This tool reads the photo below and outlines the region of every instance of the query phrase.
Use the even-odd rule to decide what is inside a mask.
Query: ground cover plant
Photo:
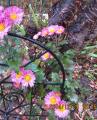
[[[96,16],[97,9],[96,8],[97,4],[97,0],[89,1],[90,2],[75,0],[62,0],[60,1],[54,1],[54,4],[51,10],[52,14],[49,15],[44,4],[41,5],[44,6],[44,10],[38,11],[38,1],[36,1],[34,8],[29,2],[28,9],[28,15],[26,15],[24,9],[18,6],[13,6],[5,7],[1,5],[0,8],[0,119],[3,120],[97,120],[97,62],[97,58],[96,23],[97,14]],[[25,20],[31,21],[32,25],[25,25]]]

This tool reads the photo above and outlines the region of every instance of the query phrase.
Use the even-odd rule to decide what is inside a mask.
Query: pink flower
[[[44,99],[45,105],[49,105],[47,106],[52,105],[57,105],[58,104],[60,100],[60,96],[59,96],[55,94],[54,94],[53,90],[52,92],[50,92],[46,95]]]
[[[52,59],[54,57],[48,52],[45,53],[45,54],[41,56],[41,60],[43,61],[47,61],[48,59]]]
[[[56,25],[52,25],[47,28],[48,30],[48,35],[53,35],[56,31]]]
[[[67,103],[63,100],[58,103],[58,107],[56,108],[55,109],[55,115],[59,117],[60,118],[64,118],[68,116],[69,112],[69,110],[67,108]]]
[[[38,39],[41,34],[41,32],[39,32],[33,36],[33,39],[36,39],[34,40]]]
[[[44,37],[46,37],[48,34],[48,29],[47,28],[43,28],[41,32],[41,36]]]
[[[41,34],[41,32],[39,32],[36,34],[40,36]]]
[[[13,6],[6,8],[4,12],[4,13],[8,20],[9,19],[11,22],[11,24],[20,24],[22,21],[24,13],[22,9],[21,9],[16,6]]]
[[[1,17],[0,18],[0,39],[1,39],[5,38],[3,37],[6,36],[11,27],[9,24],[9,21],[3,17],[4,16],[2,14],[4,13],[1,13],[0,12],[0,16],[2,17]]]
[[[11,78],[12,82],[16,83],[13,85],[20,84],[22,82],[23,78],[23,71],[22,70],[24,69],[19,69],[21,70],[17,73],[14,71],[11,72]]]
[[[39,36],[40,35],[36,34],[33,36],[33,40],[34,38],[35,40],[39,38]]]
[[[62,34],[64,31],[65,30],[63,26],[57,26],[56,28],[56,32],[54,33],[58,34]]]
[[[34,73],[30,70],[24,70],[23,75],[22,86],[27,87],[29,86],[32,87],[34,86],[35,80],[36,78]]]

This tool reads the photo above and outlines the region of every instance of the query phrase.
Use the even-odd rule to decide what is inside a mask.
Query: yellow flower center
[[[53,105],[57,103],[57,101],[55,97],[51,97],[50,99],[50,103]]]
[[[10,17],[12,20],[16,20],[17,18],[17,14],[16,13],[12,13],[11,12]]]
[[[49,32],[54,33],[55,31],[55,29],[51,28],[49,31]]]
[[[58,32],[61,33],[64,31],[62,29],[58,29]]]
[[[20,73],[16,74],[16,78],[20,78],[22,76],[22,72],[18,72]]]
[[[0,32],[2,32],[5,28],[5,27],[4,23],[0,23]]]
[[[45,53],[43,56],[47,59],[49,58],[49,53]]]
[[[65,105],[59,105],[58,109],[62,112],[66,110]]]
[[[25,81],[28,82],[31,80],[31,76],[27,74],[25,77]]]

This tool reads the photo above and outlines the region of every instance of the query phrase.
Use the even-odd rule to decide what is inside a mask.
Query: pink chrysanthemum
[[[67,103],[63,100],[58,103],[58,107],[56,108],[55,109],[55,115],[59,117],[60,118],[64,118],[68,116],[69,112],[69,110],[67,108]]]
[[[44,101],[46,105],[54,105],[58,104],[60,100],[60,96],[55,95],[54,92],[50,92],[45,96]]]
[[[44,37],[46,37],[48,34],[48,29],[47,28],[43,28],[41,32],[41,36]]]
[[[62,34],[64,31],[65,30],[63,26],[57,26],[56,28],[56,32],[54,33],[58,34]]]
[[[33,87],[35,82],[35,80],[36,78],[34,73],[30,70],[24,70],[23,75],[22,86],[29,87],[27,86]]]
[[[47,28],[48,30],[48,35],[53,35],[56,31],[56,25],[52,25]]]
[[[17,73],[14,71],[11,72],[11,78],[12,82],[18,84],[22,82],[23,78],[23,69],[19,69],[21,70]]]
[[[43,61],[47,61],[48,59],[52,59],[54,57],[48,52],[45,53],[45,54],[41,56],[41,60]]]
[[[0,39],[3,39],[6,34],[7,36],[7,34],[11,27],[9,24],[9,21],[3,17],[4,16],[2,14],[4,13],[1,13],[0,12],[0,16],[2,17],[1,17],[0,18]]]
[[[22,21],[24,13],[22,9],[21,9],[16,6],[13,6],[6,8],[4,12],[4,13],[8,20],[9,19],[11,22],[11,24],[20,24]]]
[[[34,40],[38,39],[41,34],[41,32],[39,32],[33,36],[33,39],[36,39]]]

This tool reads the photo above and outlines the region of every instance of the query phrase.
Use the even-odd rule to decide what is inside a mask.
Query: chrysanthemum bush
[[[56,116],[58,116],[60,118],[67,118],[69,114],[69,106],[68,106],[66,101],[62,100],[61,99],[61,93],[56,91],[52,91],[50,92],[46,95],[44,101],[46,107],[47,105],[47,108],[45,109],[51,110],[49,109],[54,110]]]
[[[13,83],[17,85],[17,84],[20,85],[24,86],[25,87],[29,87],[27,86],[33,87],[35,82],[35,80],[36,78],[34,73],[30,70],[24,70],[24,68],[21,68],[19,72],[17,73],[14,71],[11,72],[11,78],[13,82]]]
[[[53,25],[49,26],[44,28],[32,37],[34,38],[32,39],[38,39],[39,37],[40,36],[45,37],[50,36],[56,34],[60,35],[60,34],[64,33],[64,29],[65,30],[63,26]]]
[[[1,57],[0,58],[0,62],[5,64],[6,63],[9,67],[10,72],[8,72],[12,75],[10,76],[10,80],[13,84],[13,89],[18,90],[26,91],[25,96],[28,101],[30,99],[38,101],[39,103],[42,107],[44,109],[49,113],[55,113],[51,115],[56,117],[59,118],[66,118],[70,117],[70,111],[72,111],[69,104],[72,103],[77,103],[82,99],[83,99],[84,94],[85,94],[89,95],[89,90],[85,93],[83,92],[81,87],[82,87],[79,80],[79,76],[78,74],[76,80],[74,80],[74,73],[75,73],[74,69],[76,63],[74,60],[74,56],[75,58],[76,51],[72,49],[67,51],[68,52],[61,52],[60,47],[66,43],[67,43],[63,35],[66,33],[65,29],[63,26],[59,25],[43,26],[41,29],[40,27],[34,36],[33,34],[33,39],[38,42],[41,42],[43,39],[42,43],[40,43],[44,45],[51,49],[58,57],[61,61],[64,67],[66,74],[66,81],[64,87],[65,93],[62,95],[60,92],[60,87],[47,85],[44,84],[48,82],[58,83],[62,82],[62,74],[58,65],[58,64],[52,55],[52,54],[47,51],[43,50],[39,48],[35,45],[30,46],[28,42],[24,42],[24,41],[17,38],[12,37],[8,36],[8,32],[12,31],[23,36],[26,32],[24,28],[25,28],[22,24],[24,13],[23,9],[20,8],[16,6],[13,6],[5,8],[1,6],[0,7],[0,49],[0,53]],[[23,66],[35,57],[39,55],[36,54],[40,54],[41,52],[41,56],[33,62],[25,66]],[[91,87],[93,87],[95,83],[91,82]],[[31,93],[31,89],[33,89],[33,93]],[[33,94],[33,98],[32,99],[31,94]],[[42,82],[44,83],[40,85],[39,83],[43,83]],[[30,50],[30,55],[29,53]]]
[[[7,36],[7,34],[11,29],[12,26],[19,24],[23,21],[22,20],[24,14],[23,10],[15,6],[9,7],[5,9],[1,6],[0,15],[1,16],[0,19],[0,39],[3,39],[6,34]]]

